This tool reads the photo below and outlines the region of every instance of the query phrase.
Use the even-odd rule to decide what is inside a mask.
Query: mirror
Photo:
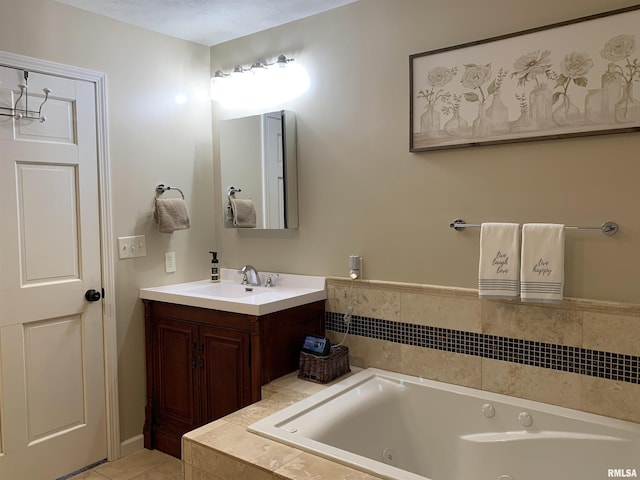
[[[219,121],[220,140],[221,190],[223,198],[225,228],[237,228],[246,227],[260,229],[285,229],[298,227],[296,136],[295,113],[287,111],[278,111],[265,114]],[[230,198],[241,201],[244,206],[251,205],[255,208],[255,224],[233,223],[233,213],[229,208]],[[232,186],[238,192],[229,196],[229,190]],[[237,214],[247,213],[242,208],[237,209]]]

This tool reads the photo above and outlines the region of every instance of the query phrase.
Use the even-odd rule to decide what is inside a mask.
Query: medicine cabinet
[[[233,228],[233,224],[227,220],[226,211],[229,200],[228,193],[230,186],[240,191],[235,194],[235,198],[252,200],[256,210],[256,229],[285,229],[298,227],[298,198],[296,144],[296,120],[293,112],[283,110],[263,114],[219,121],[220,143],[221,189],[225,228]]]

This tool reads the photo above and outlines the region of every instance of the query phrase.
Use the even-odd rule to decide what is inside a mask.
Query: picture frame
[[[640,131],[640,5],[524,31],[416,54],[410,55],[410,151],[414,152],[517,142]]]

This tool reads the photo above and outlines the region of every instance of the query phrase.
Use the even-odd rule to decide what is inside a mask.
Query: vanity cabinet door
[[[153,373],[154,381],[153,392],[155,443],[158,449],[163,450],[180,451],[179,439],[182,434],[195,428],[200,424],[200,416],[198,404],[196,368],[197,364],[198,327],[188,322],[159,318],[153,321]]]
[[[143,300],[145,308],[145,335],[147,378],[147,404],[145,408],[144,448],[157,449],[180,459],[182,434],[224,416],[261,399],[261,385],[297,369],[299,352],[305,333],[322,335],[324,331],[324,302],[320,301],[262,316],[255,316],[147,300]]]
[[[202,402],[202,424],[215,420],[235,411],[251,403],[250,352],[250,334],[245,332],[209,326],[200,326],[201,359],[200,370],[200,383]]]

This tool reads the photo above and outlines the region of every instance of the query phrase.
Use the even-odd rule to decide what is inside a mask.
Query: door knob
[[[95,302],[101,299],[101,294],[99,291],[92,289],[90,289],[86,291],[84,296],[86,300],[90,302]]]

